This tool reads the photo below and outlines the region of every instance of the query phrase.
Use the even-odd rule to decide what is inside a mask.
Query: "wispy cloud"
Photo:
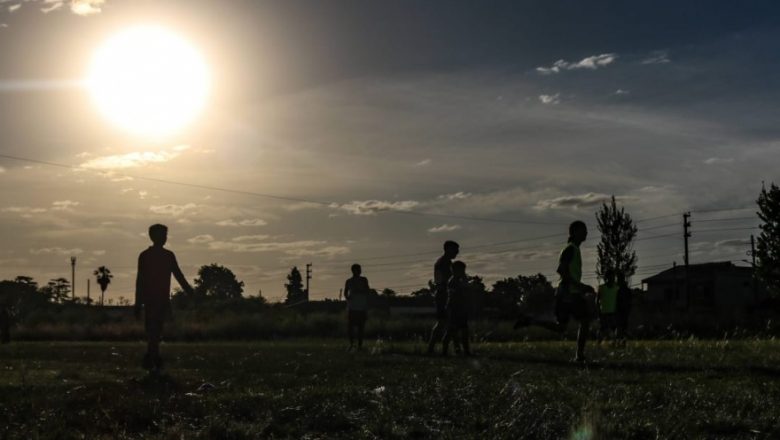
[[[554,105],[559,103],[560,101],[560,95],[561,94],[557,93],[553,95],[549,95],[543,94],[538,97],[540,102],[544,104],[550,104]]]
[[[641,64],[647,65],[652,64],[665,64],[671,62],[668,56],[668,51],[653,51],[649,57],[642,60]]]
[[[577,62],[570,62],[560,59],[548,67],[537,67],[535,70],[541,74],[557,74],[564,70],[577,70],[582,69],[595,70],[606,66],[614,62],[618,58],[617,54],[611,53],[604,54],[596,55],[584,58]]]
[[[208,234],[201,234],[203,235],[198,235],[194,237],[187,239],[187,242],[194,244],[198,244],[209,243],[214,241],[214,237],[212,235]]]
[[[727,164],[733,163],[734,162],[734,158],[724,158],[712,157],[703,161],[706,165]]]
[[[60,247],[50,247],[48,248],[30,249],[30,253],[36,255],[45,255],[49,254],[58,255],[78,255],[84,252],[81,248],[74,248],[68,249]]]
[[[458,191],[458,192],[440,195],[439,194],[438,199],[442,200],[446,200],[450,201],[455,200],[460,200],[468,198],[473,194],[461,191]]]
[[[420,203],[412,200],[398,201],[365,200],[363,201],[353,201],[345,204],[334,206],[340,209],[344,210],[354,215],[373,215],[379,212],[386,211],[408,211],[419,205]]]
[[[80,202],[68,200],[64,200],[60,201],[56,201],[52,203],[52,210],[57,211],[71,211],[76,206],[80,205]]]
[[[569,208],[574,209],[585,208],[599,205],[606,202],[610,201],[612,196],[607,194],[595,193],[591,192],[587,194],[563,196],[544,200],[540,200],[537,204],[537,209],[554,209]],[[623,199],[623,197],[616,197],[616,199]]]
[[[0,209],[0,211],[5,212],[24,214],[32,214],[43,213],[48,210],[45,208],[36,207],[14,206],[4,208]]]
[[[22,5],[20,4],[9,5],[8,10],[11,14],[12,13],[20,9]]]
[[[174,204],[158,205],[153,205],[149,207],[150,211],[156,214],[168,215],[176,217],[185,213],[186,212],[196,209],[197,205],[193,203],[189,203],[181,205]]]
[[[79,15],[84,16],[93,15],[102,12],[102,7],[105,3],[105,0],[71,0],[70,8],[73,13]]]
[[[270,235],[258,234],[256,235],[250,235],[238,236],[231,239],[231,241],[236,242],[262,241],[267,239]]]
[[[213,241],[208,244],[209,249],[219,251],[227,251],[239,253],[250,253],[271,252],[280,251],[287,252],[319,246],[326,244],[324,241],[304,240],[299,241],[287,242],[252,242],[220,241]]]
[[[460,225],[456,225],[442,224],[443,225],[433,227],[429,229],[428,228],[428,232],[432,233],[451,232],[459,229],[462,227]]]
[[[264,226],[268,223],[264,220],[256,218],[246,219],[238,220],[230,219],[219,221],[215,225],[226,227],[238,227],[245,226],[243,227],[258,226]]]
[[[310,256],[311,257],[320,257],[329,258],[334,256],[343,255],[350,253],[350,248],[345,246],[324,246],[326,247],[311,249],[292,249],[285,251],[285,254],[298,257]]]
[[[155,152],[134,152],[125,154],[104,156],[95,158],[85,162],[80,165],[82,168],[100,170],[117,170],[141,167],[152,164],[164,163],[174,159],[182,154],[185,151],[190,147],[182,145],[169,150],[163,150]]]
[[[432,162],[432,160],[428,158],[426,158],[414,164],[415,167],[422,167],[430,165]]]

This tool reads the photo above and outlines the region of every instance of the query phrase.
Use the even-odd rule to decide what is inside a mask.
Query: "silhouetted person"
[[[585,362],[584,350],[588,336],[590,323],[595,314],[593,300],[587,296],[596,294],[593,288],[581,282],[582,274],[582,262],[580,250],[580,245],[587,237],[587,226],[581,221],[573,221],[569,227],[569,237],[567,245],[560,254],[557,272],[561,278],[555,294],[555,322],[544,321],[522,316],[517,321],[515,328],[531,325],[536,325],[557,332],[564,332],[571,317],[579,321],[579,329],[577,337],[577,348],[574,362]]]
[[[0,343],[4,344],[8,344],[10,341],[11,313],[9,308],[4,304],[0,304]]]
[[[357,334],[357,349],[362,351],[362,346],[367,313],[370,290],[369,284],[366,277],[361,276],[362,270],[360,264],[352,264],[351,269],[353,276],[345,281],[344,294],[347,302],[348,318],[348,332],[350,343],[349,350],[354,349],[355,330]]]
[[[463,348],[464,355],[470,356],[468,328],[469,300],[469,291],[468,280],[466,274],[466,265],[461,261],[457,261],[452,264],[452,276],[448,283],[448,297],[446,307],[448,318],[448,324],[447,331],[444,337],[442,354],[446,356],[448,352],[449,341],[453,341],[460,344]]]
[[[600,341],[608,337],[614,339],[617,328],[617,306],[619,286],[616,281],[614,271],[608,270],[605,274],[604,281],[606,282],[598,287],[599,321],[600,325],[599,340]]]
[[[171,314],[170,290],[171,284],[171,274],[175,277],[183,290],[188,294],[193,294],[193,290],[180,269],[174,253],[164,248],[167,238],[167,226],[156,224],[149,227],[149,235],[153,245],[139,254],[136,287],[135,310],[136,318],[140,318],[140,314],[143,307],[145,322],[145,329],[148,343],[147,350],[143,362],[143,367],[151,371],[159,371],[162,367],[162,360],[159,353],[159,345],[161,340],[164,322]]]
[[[617,336],[618,340],[621,344],[625,344],[630,313],[632,305],[632,291],[627,282],[624,274],[620,273],[618,276],[618,291],[616,309],[616,318]]]
[[[434,266],[434,297],[436,312],[436,322],[432,329],[428,346],[428,354],[433,354],[436,343],[442,341],[443,334],[446,332],[448,316],[446,308],[448,295],[447,288],[447,284],[452,274],[452,260],[459,254],[459,244],[453,241],[448,240],[443,244],[444,253],[436,262]],[[459,352],[459,344],[456,343],[455,348]]]

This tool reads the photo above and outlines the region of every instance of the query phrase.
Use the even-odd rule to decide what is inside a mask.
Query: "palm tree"
[[[99,285],[101,289],[101,296],[100,305],[102,306],[104,303],[104,294],[113,277],[110,270],[106,266],[101,266],[93,272],[96,277],[96,280]]]

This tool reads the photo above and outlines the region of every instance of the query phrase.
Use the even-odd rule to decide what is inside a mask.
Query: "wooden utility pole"
[[[77,260],[75,256],[71,256],[70,259],[72,268],[71,287],[72,298],[75,302],[76,297],[75,294],[75,272],[76,260]]]
[[[306,263],[306,301],[309,301],[310,283],[311,278],[312,280],[312,263],[308,263],[307,265]]]
[[[689,276],[689,243],[688,239],[692,236],[689,230],[691,224],[689,220],[691,215],[689,211],[683,214],[684,242],[684,285],[686,306],[685,307],[687,311],[690,306]]]

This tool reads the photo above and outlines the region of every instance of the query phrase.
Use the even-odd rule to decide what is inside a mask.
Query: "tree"
[[[769,191],[763,186],[757,201],[758,209],[757,215],[763,223],[760,227],[761,231],[756,241],[756,274],[763,282],[770,294],[774,296],[780,296],[780,188],[772,182]]]
[[[388,298],[396,297],[397,295],[397,293],[392,289],[389,288],[385,288],[381,291],[380,296]]]
[[[21,285],[29,286],[33,289],[38,289],[38,285],[37,282],[35,282],[33,278],[28,276],[19,276],[15,277],[14,282],[17,283]]]
[[[50,280],[45,287],[40,290],[48,297],[50,301],[58,303],[64,303],[69,299],[70,289],[70,282],[66,279],[61,277],[59,278]]]
[[[101,289],[101,293],[100,306],[104,305],[104,294],[113,277],[110,270],[106,266],[101,266],[92,273],[96,276],[96,281],[99,285]]]
[[[293,304],[302,301],[305,296],[302,278],[301,274],[296,265],[291,270],[290,274],[287,275],[287,283],[284,285],[287,291],[286,304]]]
[[[535,275],[527,276],[520,275],[496,281],[493,285],[490,297],[490,305],[503,310],[513,311],[517,306],[521,305],[525,313],[542,314],[549,309],[554,297],[554,289],[552,285],[549,281],[543,274],[540,273]]]
[[[198,277],[194,282],[195,285],[194,290],[197,297],[205,298],[224,299],[237,299],[242,297],[244,282],[238,280],[233,272],[226,267],[215,264],[201,266],[198,272]]]
[[[635,273],[637,266],[637,258],[636,253],[633,249],[633,243],[638,230],[630,216],[622,206],[619,210],[614,196],[612,196],[610,205],[604,203],[596,215],[598,228],[601,233],[601,239],[597,246],[598,259],[597,268],[597,274],[602,280],[608,271],[614,271],[615,275],[622,274],[627,281]]]

